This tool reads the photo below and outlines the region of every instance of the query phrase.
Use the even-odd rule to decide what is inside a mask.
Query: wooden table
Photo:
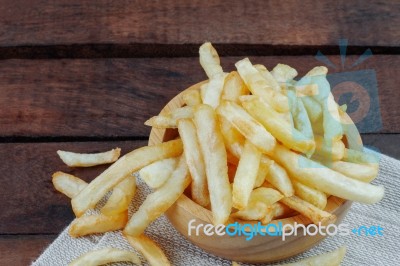
[[[147,144],[149,128],[143,125],[145,120],[156,113],[176,94],[190,85],[206,78],[198,62],[198,47],[203,41],[211,40],[222,57],[222,64],[225,70],[234,70],[234,62],[245,56],[270,68],[279,62],[293,65],[302,76],[312,67],[321,64],[314,58],[319,50],[338,66],[330,72],[349,71],[341,69],[338,42],[340,38],[348,38],[346,66],[350,66],[369,47],[374,55],[350,71],[371,69],[375,71],[378,86],[380,110],[383,126],[379,131],[363,134],[364,143],[380,148],[383,153],[399,158],[400,126],[400,48],[400,6],[398,1],[366,3],[362,1],[338,1],[334,3],[311,1],[267,1],[230,1],[226,3],[219,1],[152,1],[62,0],[56,1],[34,0],[30,1],[12,0],[0,0],[0,222],[0,265],[25,265],[37,257],[40,253],[73,218],[69,200],[55,191],[51,183],[51,174],[57,170],[67,171],[90,181],[106,167],[87,169],[67,169],[56,155],[57,148],[86,153],[121,147],[124,153]]]

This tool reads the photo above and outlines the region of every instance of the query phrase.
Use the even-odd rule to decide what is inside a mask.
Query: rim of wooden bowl
[[[195,217],[212,224],[212,212],[196,203],[184,194],[176,201],[177,205],[183,208],[189,213]],[[152,128],[149,138],[148,145],[154,145],[174,138],[178,134],[176,129],[168,129]],[[191,86],[174,97],[173,99],[169,101],[161,111],[159,115],[165,114],[175,109],[183,106],[184,102],[182,96],[183,92],[190,90],[199,90],[201,85],[205,84],[209,80],[205,80]],[[357,129],[352,122],[351,118],[346,113],[345,119],[349,125],[353,125],[351,132],[350,139],[345,142],[347,146],[353,149],[359,150],[362,145],[361,137]],[[341,207],[345,207],[349,208],[352,202],[335,196],[329,196],[326,208],[323,210],[335,214]],[[281,219],[274,220],[270,222],[276,224],[280,222],[284,225],[297,223],[298,224],[308,225],[312,223],[312,221],[300,214],[297,215]],[[257,221],[248,221],[234,220],[240,223],[245,222],[246,224],[257,223]]]

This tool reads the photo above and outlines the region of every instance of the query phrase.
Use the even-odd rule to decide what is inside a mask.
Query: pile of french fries
[[[384,187],[369,184],[378,174],[378,160],[370,154],[346,148],[345,142],[349,139],[343,123],[348,121],[344,106],[338,106],[333,97],[326,77],[328,69],[320,66],[314,68],[296,82],[297,70],[287,65],[279,64],[270,71],[263,65],[255,65],[246,58],[235,63],[236,71],[225,73],[220,64],[220,58],[211,43],[204,43],[200,48],[200,63],[209,79],[201,85],[200,90],[188,90],[182,95],[185,105],[168,113],[152,117],[144,124],[156,128],[176,128],[180,134],[178,138],[160,144],[139,148],[119,158],[120,150],[116,149],[100,154],[81,154],[59,151],[59,156],[68,166],[83,167],[115,162],[89,184],[76,177],[59,171],[53,175],[53,182],[56,189],[71,198],[72,208],[77,218],[71,224],[69,234],[74,237],[123,229],[123,233],[134,248],[141,252],[151,265],[168,265],[168,260],[159,247],[143,234],[146,227],[165,212],[186,190],[193,201],[212,212],[214,225],[225,224],[234,219],[257,221],[267,224],[272,220],[300,213],[316,224],[334,223],[336,216],[324,210],[330,195],[353,201],[372,204],[381,200],[384,194]],[[140,178],[153,190],[134,214],[129,219],[128,208],[136,191],[136,177],[132,174],[139,171]],[[111,262],[123,258],[136,263],[137,259],[123,252],[111,250],[113,260],[106,256],[104,261]],[[112,192],[98,214],[88,214],[108,192]],[[89,265],[87,254],[70,265]]]

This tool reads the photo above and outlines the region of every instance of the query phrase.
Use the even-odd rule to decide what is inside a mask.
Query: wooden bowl
[[[294,256],[307,250],[316,245],[326,237],[321,235],[309,236],[304,236],[302,230],[298,230],[298,236],[290,236],[283,242],[279,236],[262,236],[258,235],[249,241],[246,241],[246,236],[229,236],[226,234],[222,236],[213,235],[209,236],[204,235],[202,229],[197,237],[192,229],[192,235],[188,236],[188,223],[193,219],[197,220],[192,225],[203,224],[212,224],[212,214],[210,210],[204,208],[193,201],[187,195],[182,195],[170,209],[165,214],[177,231],[194,244],[199,247],[210,253],[223,258],[236,261],[254,263],[272,262],[285,259]],[[351,206],[352,202],[334,196],[330,196],[325,210],[338,216],[335,225],[341,222]],[[153,145],[173,139],[178,136],[177,130],[171,129],[162,129],[152,128],[149,139],[149,145]],[[280,221],[283,225],[296,223],[307,225],[311,223],[309,219],[301,215],[297,215],[293,217],[271,221],[276,224]],[[184,105],[181,93],[171,100],[163,109],[160,114],[166,113]],[[351,142],[356,144],[351,146],[355,148],[359,147],[361,143],[361,137],[356,129],[351,136]],[[206,81],[190,86],[187,90],[199,89],[202,84]],[[246,223],[252,223],[247,220]]]

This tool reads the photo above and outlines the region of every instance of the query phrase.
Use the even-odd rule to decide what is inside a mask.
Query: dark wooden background
[[[324,53],[340,67],[338,40],[345,37],[349,42],[347,64],[351,65],[369,47],[375,55],[352,70],[372,69],[376,71],[383,128],[379,131],[362,135],[365,143],[379,148],[381,152],[400,159],[400,71],[400,1],[284,1],[177,1],[111,1],[63,0],[55,1],[33,0],[0,0],[0,265],[25,265],[37,257],[40,253],[73,218],[69,200],[56,192],[51,185],[51,174],[57,170],[66,171],[90,180],[106,168],[69,169],[61,163],[55,152],[60,149],[82,152],[95,152],[120,146],[124,153],[147,143],[149,129],[142,124],[149,117],[158,113],[161,107],[183,89],[206,78],[198,62],[198,46],[205,41],[212,41],[222,57],[222,64],[226,70],[233,70],[235,61],[244,56],[250,56],[252,61],[265,64],[269,69],[279,62],[290,64],[298,69],[300,76],[319,63],[315,58],[317,51]],[[344,71],[339,68],[330,72]]]

